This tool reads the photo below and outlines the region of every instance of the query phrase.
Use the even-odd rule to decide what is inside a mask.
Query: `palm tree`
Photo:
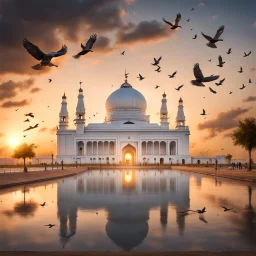
[[[233,156],[231,154],[227,154],[225,157],[225,158],[228,162],[228,164],[230,164]]]
[[[23,143],[16,147],[12,156],[14,158],[18,159],[22,158],[24,161],[24,172],[28,172],[26,165],[26,158],[32,159],[31,158],[35,157],[34,146],[34,144],[32,144],[28,145],[27,143]]]
[[[247,150],[249,154],[249,160],[248,171],[251,171],[252,167],[251,151],[252,152],[255,148],[256,150],[256,119],[254,118],[245,118],[244,121],[239,121],[239,125],[238,128],[233,131],[232,136],[233,141],[234,145],[239,145]]]

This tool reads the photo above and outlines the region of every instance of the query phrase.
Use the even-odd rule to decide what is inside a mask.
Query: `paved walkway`
[[[238,170],[218,169],[216,172],[214,168],[208,167],[195,167],[177,166],[173,166],[172,169],[174,170],[178,170],[196,173],[208,175],[221,177],[234,179],[244,181],[252,182],[256,183],[256,171]]]
[[[21,185],[36,182],[46,181],[49,180],[54,179],[71,176],[81,173],[87,170],[87,167],[81,167],[77,168],[72,168],[63,170],[43,171],[32,172],[24,173],[16,173],[0,174],[0,188],[3,188],[17,185]]]

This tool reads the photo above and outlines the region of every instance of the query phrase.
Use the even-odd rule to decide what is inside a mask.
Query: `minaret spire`
[[[59,115],[59,128],[60,130],[64,130],[68,128],[68,117],[67,102],[67,98],[65,94],[65,91],[64,94],[62,97],[61,109]]]
[[[85,119],[85,111],[84,102],[83,89],[81,87],[81,83],[80,85],[80,89],[78,90],[79,92],[77,105],[76,110],[76,117],[75,121],[76,127],[76,131],[78,134],[82,134],[84,133]]]
[[[176,129],[181,129],[185,127],[185,117],[183,107],[183,101],[181,97],[180,98],[178,108],[178,110],[176,120]]]
[[[167,104],[166,93],[164,92],[162,100],[162,104],[160,110],[160,122],[161,126],[166,128],[169,129],[168,113]]]

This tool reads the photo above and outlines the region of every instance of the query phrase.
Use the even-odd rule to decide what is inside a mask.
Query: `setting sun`
[[[10,138],[9,140],[9,144],[11,147],[15,147],[19,144],[19,140],[16,138]]]

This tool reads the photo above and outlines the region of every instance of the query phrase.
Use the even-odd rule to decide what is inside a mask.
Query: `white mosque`
[[[69,129],[69,116],[67,106],[67,98],[65,94],[62,97],[61,110],[59,114],[59,128],[57,132],[57,154],[56,161],[60,163],[62,160],[65,164],[78,162],[80,164],[88,163],[92,164],[96,163],[125,164],[151,164],[158,163],[163,164],[178,163],[182,164],[204,162],[214,163],[215,158],[211,157],[204,158],[200,157],[191,157],[189,153],[189,139],[190,131],[188,125],[186,127],[183,101],[180,97],[178,104],[175,127],[171,128],[169,123],[166,94],[164,92],[160,109],[160,124],[156,123],[150,123],[150,116],[146,114],[147,104],[145,97],[125,80],[121,87],[113,92],[108,98],[105,104],[106,110],[106,115],[103,123],[92,123],[86,124],[85,115],[86,112],[84,102],[83,90],[80,88],[77,102],[75,123],[76,129]],[[219,160],[223,160],[223,156],[219,156]]]

